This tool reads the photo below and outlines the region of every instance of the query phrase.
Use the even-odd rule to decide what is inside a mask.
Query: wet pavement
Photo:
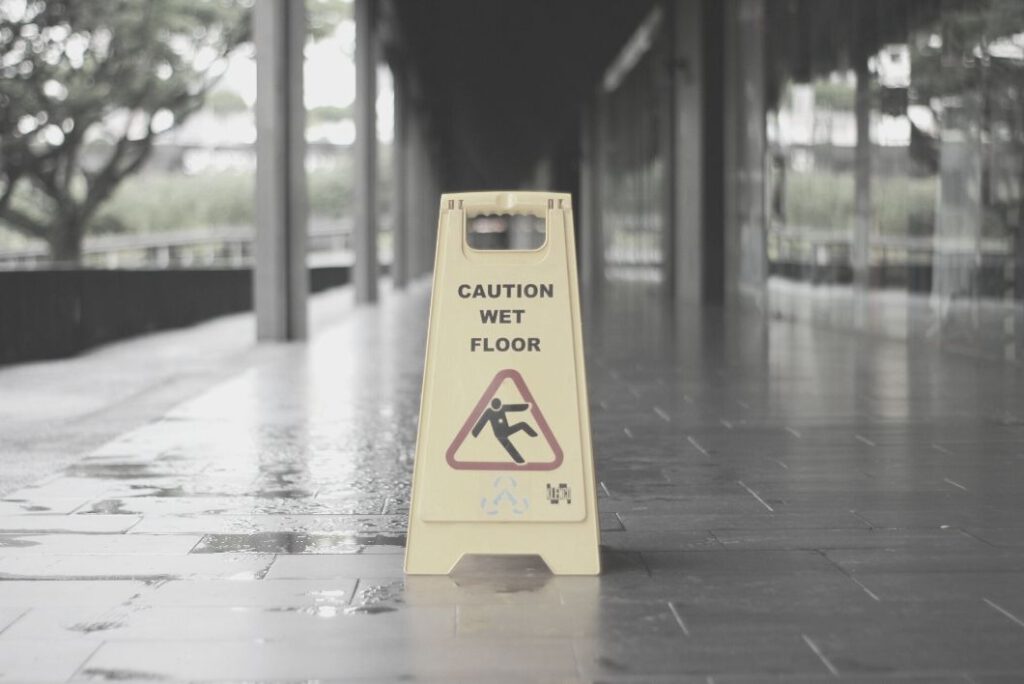
[[[266,345],[204,372],[207,384],[151,421],[117,435],[54,475],[7,493],[0,502],[0,681],[267,680],[649,682],[847,681],[1024,682],[1024,377],[1018,369],[938,353],[929,349],[744,315],[689,309],[670,317],[655,295],[636,287],[614,289],[587,307],[588,361],[605,571],[600,578],[552,577],[537,558],[472,559],[450,577],[402,577],[402,557],[419,395],[428,289],[422,284],[373,308],[346,308],[307,345]]]

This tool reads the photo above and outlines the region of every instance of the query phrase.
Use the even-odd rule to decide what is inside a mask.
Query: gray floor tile
[[[25,608],[32,607],[77,606],[113,607],[151,590],[152,586],[140,581],[116,580],[82,580],[68,581],[9,580],[0,582],[0,606]]]
[[[978,544],[967,551],[944,548],[936,549],[843,549],[825,551],[827,557],[848,572],[861,574],[883,572],[912,572],[916,573],[933,572],[939,573],[954,572],[976,573],[989,571],[1002,572],[1024,573],[1024,550],[1000,549]]]
[[[828,674],[827,670],[798,635],[779,633],[769,627],[747,628],[741,624],[734,627],[729,638],[723,633],[701,636],[680,636],[616,640],[610,641],[581,639],[574,642],[577,659],[584,675],[599,680],[604,677],[676,675],[704,676],[719,673],[756,673],[760,675],[786,673]]]
[[[726,573],[755,574],[802,573],[840,573],[827,557],[814,551],[769,549],[765,550],[717,550],[668,552],[659,551],[643,552],[643,557],[653,576],[668,574],[699,576],[711,576]]]
[[[496,639],[601,637],[610,640],[619,639],[638,640],[642,638],[681,635],[682,631],[675,615],[666,602],[635,602],[603,605],[587,604],[578,601],[563,605],[516,605],[472,604],[459,606],[457,613],[457,635],[462,638],[471,637],[487,637]]]
[[[349,605],[357,580],[348,579],[308,580],[290,580],[235,581],[229,580],[177,580],[159,583],[140,600],[141,604],[152,606],[235,606],[244,607],[255,606],[286,609],[320,609],[343,608]]]
[[[212,515],[166,516],[149,515],[142,518],[140,522],[131,528],[130,534],[254,534],[268,532],[287,532],[317,534],[405,534],[408,520],[403,516],[374,515],[370,516],[317,514],[304,515],[286,514],[243,514],[229,515]]]
[[[347,554],[343,555],[309,556],[293,556],[283,555],[278,557],[266,575],[266,579],[314,579],[374,577],[400,577],[404,576],[403,565],[404,559],[402,554]]]
[[[0,634],[2,634],[15,622],[26,613],[27,609],[23,607],[0,606]]]
[[[0,516],[18,516],[27,514],[38,515],[51,515],[71,513],[88,502],[88,498],[82,497],[41,499],[37,498],[13,498],[10,496],[0,501]]]
[[[96,650],[96,644],[80,639],[54,641],[20,640],[0,637],[0,681],[13,682],[62,682],[73,676],[79,668]]]
[[[1019,527],[1006,527],[1002,528],[996,527],[976,527],[970,526],[964,529],[965,531],[988,543],[997,546],[1020,548],[1024,548],[1024,523]]]
[[[985,543],[956,529],[849,529],[827,530],[717,530],[714,535],[725,549],[802,549],[825,550],[860,549],[907,550],[917,552],[939,550],[953,550],[959,553],[969,554]]]
[[[569,643],[550,640],[528,640],[506,641],[416,639],[414,635],[396,635],[395,640],[372,649],[334,639],[259,643],[250,641],[178,642],[116,642],[103,644],[81,670],[84,677],[136,676],[140,679],[165,678],[176,680],[212,679],[217,680],[317,680],[370,678],[397,680],[414,677],[449,679],[471,678],[482,679],[523,678],[539,673],[541,680],[557,681],[576,676],[576,666]]]
[[[274,556],[251,554],[140,555],[111,554],[107,555],[27,554],[25,555],[0,557],[0,579],[52,580],[85,579],[163,579],[186,578],[257,579],[264,576],[274,560]]]
[[[442,606],[419,606],[383,612],[347,611],[345,606],[327,603],[317,606],[295,606],[284,600],[284,605],[125,605],[106,610],[79,607],[39,608],[31,610],[6,630],[2,636],[15,639],[62,639],[76,637],[98,641],[141,640],[171,641],[190,640],[202,641],[244,639],[279,640],[364,639],[368,648],[376,641],[392,639],[396,635],[421,635],[425,638],[439,639],[454,636],[455,614],[454,608]]]
[[[90,534],[113,533],[124,533],[139,523],[140,518],[132,516],[105,516],[101,515],[91,516],[57,515],[0,515],[0,533],[86,533]]]
[[[6,557],[26,556],[85,555],[179,555],[186,554],[201,541],[201,537],[193,535],[136,535],[114,534],[63,534],[57,533],[45,534],[5,533],[0,535],[0,550]]]
[[[971,598],[978,600],[990,595],[1002,597],[1024,595],[1024,574],[1017,572],[941,572],[930,568],[920,572],[876,572],[857,574],[857,580],[883,600],[906,601],[930,601],[943,602],[950,599]]]

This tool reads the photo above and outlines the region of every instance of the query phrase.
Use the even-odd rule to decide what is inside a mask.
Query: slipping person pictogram
[[[496,396],[490,403],[490,408],[484,411],[472,430],[472,436],[476,439],[487,424],[490,424],[494,435],[512,459],[518,464],[524,464],[525,460],[516,448],[509,438],[521,430],[531,437],[538,437],[537,432],[528,424],[523,421],[510,426],[506,413],[526,411],[530,408],[530,404],[503,404]]]
[[[444,455],[448,464],[452,469],[481,470],[539,471],[558,469],[563,460],[563,453],[537,402],[518,371],[506,368],[496,374],[466,418]],[[505,450],[508,458],[494,452],[491,438],[479,438],[489,423],[495,438]],[[466,447],[460,456],[460,451],[472,434],[474,446]],[[531,439],[514,437],[521,432],[526,433]],[[520,412],[527,412],[522,416],[514,415]],[[510,386],[503,390],[506,383]]]

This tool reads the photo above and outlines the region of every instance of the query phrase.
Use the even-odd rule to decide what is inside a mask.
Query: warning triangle
[[[462,426],[446,452],[446,460],[451,468],[463,470],[495,470],[544,471],[557,469],[563,461],[563,452],[537,403],[519,372],[513,369],[504,369],[496,374]],[[485,446],[475,448],[472,456],[459,456],[468,438],[475,441],[479,438]],[[539,455],[534,442],[547,446]],[[487,458],[480,458],[482,448],[487,452]],[[512,392],[513,387],[518,396]]]

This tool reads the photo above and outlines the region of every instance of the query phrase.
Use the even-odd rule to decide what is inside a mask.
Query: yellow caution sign
[[[467,554],[539,554],[557,574],[599,574],[599,528],[582,343],[571,200],[568,194],[536,192],[479,192],[442,196],[405,565],[407,574],[446,574]],[[529,214],[546,220],[545,242],[534,250],[482,250],[469,246],[466,220],[477,216]]]

